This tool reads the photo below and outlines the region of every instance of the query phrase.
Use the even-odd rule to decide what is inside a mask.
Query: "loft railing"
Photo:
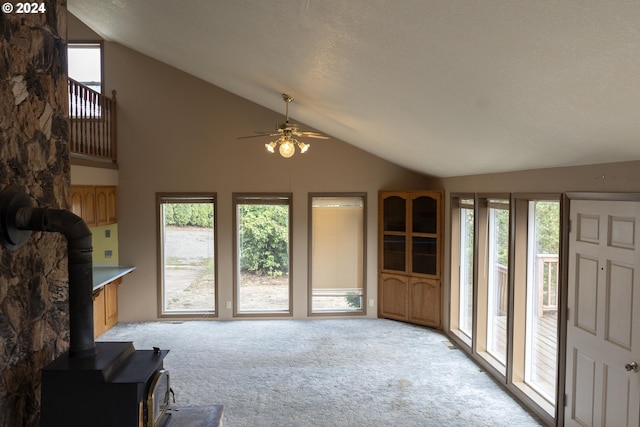
[[[68,82],[70,129],[70,149],[73,156],[87,159],[113,163],[117,163],[116,116],[116,93],[115,89],[110,98],[70,78]]]

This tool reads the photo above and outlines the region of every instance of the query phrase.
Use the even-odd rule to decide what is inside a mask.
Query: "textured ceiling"
[[[282,92],[297,98],[291,109],[292,118],[369,152],[416,171],[439,177],[640,159],[640,5],[639,1],[581,0],[532,1],[520,0],[190,0],[68,0],[68,10],[107,40],[118,42],[275,111],[283,111]]]

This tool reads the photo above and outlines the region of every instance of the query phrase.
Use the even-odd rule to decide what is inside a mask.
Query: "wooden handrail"
[[[70,129],[70,145],[71,153],[76,156],[117,163],[116,114],[116,93],[115,89],[110,98],[68,77]]]

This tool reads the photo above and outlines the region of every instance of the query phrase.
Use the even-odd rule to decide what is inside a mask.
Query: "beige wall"
[[[71,164],[71,185],[109,185],[118,186],[118,169],[99,168],[75,165]]]
[[[438,181],[425,178],[336,140],[313,142],[307,154],[286,160],[264,152],[261,139],[237,140],[238,136],[249,135],[255,130],[269,130],[282,120],[282,112],[273,112],[119,45],[106,42],[105,47],[105,74],[106,93],[116,88],[118,95],[120,170],[116,178],[119,185],[119,216],[120,262],[138,267],[121,288],[120,315],[124,321],[155,319],[157,302],[155,193],[159,191],[212,191],[218,193],[218,232],[220,319],[230,318],[231,310],[224,309],[224,303],[232,297],[232,192],[293,191],[293,241],[294,316],[306,317],[307,279],[307,192],[366,192],[368,196],[367,295],[376,300],[376,307],[368,309],[368,316],[375,317],[377,306],[377,190],[382,189],[445,189],[445,326],[448,325],[448,297],[450,261],[450,226],[449,195],[454,192],[495,192],[640,191],[640,162],[632,162],[447,178]],[[69,40],[98,40],[98,36],[71,16],[69,20]],[[71,182],[78,183],[76,171],[88,172],[74,167]],[[288,89],[283,81],[283,87],[274,92],[274,98]],[[292,116],[295,120],[295,102],[292,106]]]
[[[294,318],[307,317],[307,280],[308,192],[366,192],[368,198],[367,295],[376,305],[367,309],[367,317],[375,317],[377,309],[377,190],[382,189],[429,188],[428,179],[337,140],[313,141],[308,153],[288,159],[266,152],[263,139],[237,140],[239,136],[249,135],[258,130],[270,130],[283,120],[283,112],[273,112],[196,78],[115,43],[105,42],[105,91],[117,90],[118,110],[119,171],[118,175],[119,257],[121,265],[136,265],[136,271],[127,277],[119,290],[119,315],[122,322],[157,319],[157,253],[156,192],[181,192],[208,191],[217,193],[219,318],[230,319],[233,311],[225,308],[225,302],[232,299],[232,192],[293,192],[293,256],[292,265]],[[286,82],[274,92],[274,98],[280,98],[279,91],[287,91]],[[70,19],[70,39],[78,22]],[[295,121],[295,103],[290,110]]]
[[[543,169],[506,173],[456,177],[443,179],[438,183],[434,184],[445,189],[446,193],[445,232],[444,308],[444,318],[445,330],[449,327],[449,300],[450,268],[451,264],[450,255],[451,244],[450,199],[451,193],[548,193],[583,192],[640,192],[640,161],[625,162],[574,167]]]

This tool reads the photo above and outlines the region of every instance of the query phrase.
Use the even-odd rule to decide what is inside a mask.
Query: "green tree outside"
[[[168,203],[164,205],[165,223],[166,225],[175,226],[185,226],[204,227],[209,228],[213,227],[213,217],[214,219],[213,205],[209,203]]]
[[[238,206],[238,219],[240,246],[240,266],[242,271],[277,276],[289,273],[289,217],[288,206],[282,205],[255,205],[247,204]]]

